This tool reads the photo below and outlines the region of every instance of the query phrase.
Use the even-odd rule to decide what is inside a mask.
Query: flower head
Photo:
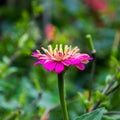
[[[42,47],[41,49],[43,50],[45,54],[43,54],[38,50],[35,51],[37,52],[33,52],[32,55],[32,56],[37,58],[38,60],[34,65],[42,64],[46,70],[47,69],[49,71],[54,71],[58,74],[64,71],[65,68],[63,67],[67,66],[67,67],[71,65],[76,66],[78,69],[83,70],[85,69],[85,65],[83,64],[86,64],[90,61],[88,60],[92,60],[92,58],[87,54],[83,54],[79,53],[79,49],[80,48],[76,47],[72,49],[72,47],[67,45],[64,46],[64,50],[61,43],[58,47],[58,45],[53,49],[51,45],[48,46],[48,50]]]

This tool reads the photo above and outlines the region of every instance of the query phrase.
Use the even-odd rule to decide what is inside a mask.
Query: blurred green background
[[[55,45],[61,43],[79,47],[81,51],[87,53],[91,55],[91,52],[86,35],[91,33],[96,51],[96,65],[94,78],[93,85],[93,96],[92,101],[93,103],[99,100],[96,91],[102,91],[105,86],[111,78],[116,72],[119,66],[120,54],[119,55],[120,47],[120,6],[119,8],[120,2],[119,0],[0,0],[0,120],[62,120],[62,114],[61,109],[59,105],[59,99],[57,83],[57,75],[53,72],[48,72],[41,65],[35,66],[33,65],[36,60],[31,56],[32,52],[38,49],[40,50],[43,45],[46,49],[49,44]],[[70,120],[72,120],[77,116],[83,114],[90,105],[84,103],[87,98],[89,94],[88,92],[90,85],[90,76],[91,72],[92,62],[90,62],[86,67],[85,71],[81,71],[74,67],[70,67],[65,74],[65,82],[66,96]],[[108,110],[120,110],[120,90],[105,99],[102,105]],[[105,120],[120,120],[120,116],[117,115],[113,117],[106,116]],[[78,93],[85,96],[83,104]],[[119,76],[117,79],[119,83]],[[50,109],[49,115],[47,114]],[[45,116],[46,118],[42,118]]]

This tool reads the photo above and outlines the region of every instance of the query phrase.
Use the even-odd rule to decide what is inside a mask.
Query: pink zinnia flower
[[[67,67],[71,65],[78,67],[77,68],[81,70],[82,70],[86,69],[85,68],[84,64],[86,64],[90,61],[88,60],[92,60],[92,58],[87,54],[83,54],[79,53],[79,49],[80,48],[76,47],[72,49],[71,46],[65,45],[63,50],[61,43],[58,47],[58,45],[56,45],[55,50],[54,48],[53,50],[51,45],[48,46],[48,50],[42,47],[42,51],[43,50],[45,54],[43,54],[38,50],[35,51],[37,52],[33,52],[32,55],[32,56],[37,58],[38,60],[34,65],[42,64],[46,70],[47,69],[49,71],[54,71],[58,74],[64,71],[66,65]]]

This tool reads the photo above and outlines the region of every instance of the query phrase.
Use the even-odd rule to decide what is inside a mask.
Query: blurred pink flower
[[[106,1],[104,0],[85,0],[85,3],[89,5],[89,6],[93,11],[100,12],[100,13],[106,11],[108,9],[108,5]]]
[[[55,26],[51,25],[53,24],[48,24],[47,26],[46,24],[45,30],[45,34],[47,39],[50,40],[54,40],[55,36]]]
[[[65,45],[63,50],[62,45],[61,43],[59,46],[57,44],[56,46],[54,50],[53,50],[51,45],[48,46],[48,50],[42,47],[42,51],[43,50],[45,54],[43,54],[38,50],[35,51],[37,52],[33,52],[32,55],[32,56],[37,58],[38,60],[34,65],[42,64],[46,70],[47,69],[49,71],[54,71],[58,74],[64,71],[65,68],[63,67],[67,66],[67,67],[71,65],[75,66],[79,69],[82,70],[86,69],[85,68],[84,64],[86,64],[90,61],[88,60],[92,60],[92,58],[87,54],[83,54],[79,53],[79,49],[80,48],[76,47],[72,49],[71,46]]]
[[[109,20],[114,20],[116,16],[115,13],[115,11],[111,9],[109,2],[106,0],[84,0],[84,2],[87,6],[91,13],[93,13],[94,21],[96,26],[99,27],[103,27],[105,25],[104,20],[101,18],[100,13],[102,15],[106,15],[111,19]]]

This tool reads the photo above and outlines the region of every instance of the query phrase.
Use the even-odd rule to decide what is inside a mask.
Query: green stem
[[[58,87],[59,91],[60,101],[63,113],[64,117],[64,120],[68,120],[68,114],[66,105],[64,95],[64,84],[63,73],[59,73],[61,74],[58,74]]]

